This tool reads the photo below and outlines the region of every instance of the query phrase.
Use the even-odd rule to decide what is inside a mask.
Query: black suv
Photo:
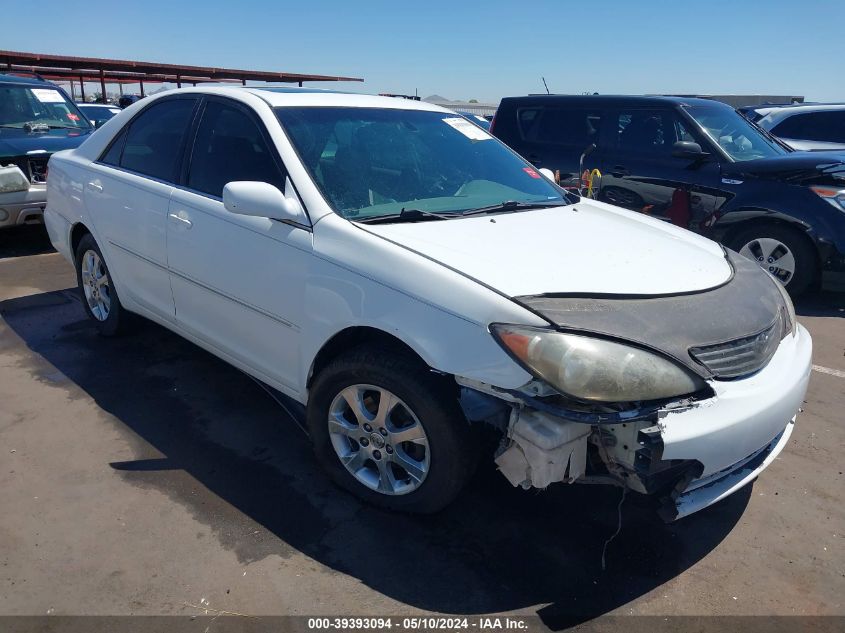
[[[710,237],[754,260],[781,280],[794,297],[818,282],[831,289],[845,290],[845,153],[795,152],[723,103],[702,99],[666,97],[537,95],[502,99],[491,132],[539,167],[554,171],[563,187],[576,185],[584,171],[599,170],[601,175],[593,178],[593,196],[599,200],[652,215]]]

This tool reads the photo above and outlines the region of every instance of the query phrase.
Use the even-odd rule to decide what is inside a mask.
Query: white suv
[[[46,222],[53,244],[76,268],[86,311],[106,336],[126,328],[129,311],[162,324],[306,406],[307,422],[318,459],[339,484],[372,503],[399,510],[433,513],[455,498],[471,474],[480,448],[479,428],[493,428],[502,438],[492,457],[513,485],[543,488],[554,482],[603,482],[659,497],[667,521],[714,503],[750,481],[785,447],[804,396],[811,365],[811,342],[780,285],[753,263],[702,237],[654,219],[566,193],[484,130],[447,110],[430,104],[371,96],[283,89],[197,88],[167,92],[135,104],[110,120],[80,148],[51,158]]]

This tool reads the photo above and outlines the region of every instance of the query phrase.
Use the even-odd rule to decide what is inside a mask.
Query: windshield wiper
[[[459,214],[462,216],[475,215],[488,213],[524,210],[543,208],[568,204],[567,202],[558,200],[538,202],[520,202],[512,200],[508,200],[501,203],[472,209],[468,209]]]
[[[362,223],[370,224],[411,222],[429,220],[445,220],[455,216],[452,214],[439,214],[426,211],[419,209],[408,209],[404,208],[398,213],[376,216],[360,219],[355,221]]]

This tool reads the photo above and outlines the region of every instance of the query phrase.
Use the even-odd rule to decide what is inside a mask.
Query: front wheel
[[[336,483],[365,501],[388,509],[418,513],[433,513],[448,505],[459,493],[473,471],[476,461],[477,447],[467,421],[458,404],[456,394],[451,392],[443,378],[432,373],[421,362],[402,352],[370,349],[362,347],[347,352],[330,363],[316,377],[310,394],[307,414],[309,431],[319,461]]]
[[[765,225],[755,225],[740,231],[730,242],[729,246],[747,258],[755,262],[781,282],[792,297],[798,297],[809,287],[815,277],[816,261],[812,248],[804,237],[794,229],[779,226]]]

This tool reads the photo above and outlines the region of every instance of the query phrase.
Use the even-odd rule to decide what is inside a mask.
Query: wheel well
[[[317,354],[313,362],[307,382],[309,388],[315,376],[335,357],[347,350],[365,344],[401,352],[410,355],[419,361],[423,366],[429,367],[418,353],[400,339],[382,330],[365,326],[355,326],[340,331],[327,341]]]
[[[755,227],[764,226],[776,227],[790,231],[796,235],[809,246],[815,257],[817,270],[819,269],[821,261],[818,249],[813,241],[807,234],[802,226],[786,221],[770,218],[752,218],[738,223],[730,228],[723,236],[722,242],[728,245],[732,244],[734,240],[740,233],[753,226]]]
[[[90,234],[90,232],[86,226],[81,223],[76,223],[71,232],[71,253],[73,257],[76,257],[76,251],[81,240],[86,234]]]

